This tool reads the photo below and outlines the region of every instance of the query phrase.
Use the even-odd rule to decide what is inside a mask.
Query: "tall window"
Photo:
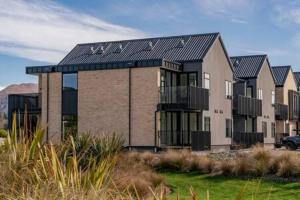
[[[263,90],[262,89],[258,89],[258,99],[263,100]]]
[[[210,74],[206,73],[204,73],[204,88],[209,89],[210,89]]]
[[[267,137],[267,122],[262,122],[262,131],[264,135],[264,137]]]
[[[272,132],[272,136],[274,139],[276,130],[275,123],[271,123]]]
[[[226,137],[231,137],[232,135],[232,120],[230,119],[226,119]]]
[[[271,96],[272,94],[272,105],[276,104],[275,103],[275,91],[272,91]]]
[[[62,139],[66,139],[70,136],[76,137],[77,135],[77,118],[78,92],[78,88],[77,73],[66,73],[68,74],[63,74],[63,78],[62,99]]]
[[[232,82],[230,81],[225,81],[225,92],[226,98],[231,98],[232,94],[233,96],[232,89]]]
[[[204,131],[210,131],[210,117],[204,117]]]

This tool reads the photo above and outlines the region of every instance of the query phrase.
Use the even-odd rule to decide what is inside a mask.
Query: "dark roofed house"
[[[234,85],[234,117],[233,115],[234,123],[234,132],[233,141],[236,143],[245,143],[249,146],[257,142],[262,142],[266,145],[274,145],[275,127],[275,120],[273,103],[275,103],[275,81],[267,55],[249,55],[247,56],[236,56],[230,58],[234,69],[234,75],[237,81]],[[253,142],[245,141],[241,141],[241,138],[248,139]],[[257,138],[254,141],[250,138]]]
[[[299,112],[295,112],[295,110],[299,110],[299,93],[297,91],[297,83],[291,66],[273,66],[272,71],[275,79],[276,87],[276,102],[275,106],[276,128],[276,142],[279,143],[281,138],[288,135],[293,135],[297,134],[298,126]],[[298,109],[294,108],[298,107]]]
[[[196,150],[215,148],[229,148],[231,144],[232,120],[232,94],[233,72],[231,62],[219,33],[200,34],[118,41],[83,44],[79,44],[57,65],[48,66],[26,67],[27,74],[38,74],[41,97],[41,121],[43,126],[47,128],[47,138],[53,142],[59,142],[70,134],[76,135],[89,131],[95,136],[115,133],[119,134],[124,138],[126,147],[153,148],[178,147],[190,147]]]
[[[300,72],[294,72],[294,76],[297,84],[298,90],[299,92],[300,90]]]

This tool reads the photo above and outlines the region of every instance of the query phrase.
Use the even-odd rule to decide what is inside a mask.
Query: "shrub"
[[[252,156],[255,160],[254,171],[255,175],[261,176],[265,175],[269,172],[271,165],[272,156],[269,150],[267,150],[261,146],[255,146],[252,150],[250,155],[248,156]]]
[[[273,163],[273,171],[276,171],[276,175],[278,176],[287,178],[288,177],[299,176],[300,174],[300,160],[298,156],[293,153],[289,152],[286,152],[276,157]]]
[[[223,160],[219,162],[218,161],[217,167],[217,171],[221,173],[221,174],[225,176],[230,175],[232,174],[234,166],[234,162],[231,160]]]
[[[253,172],[255,161],[251,158],[245,154],[241,154],[236,158],[234,162],[233,173],[236,175],[249,175],[253,174]]]
[[[6,138],[8,135],[7,131],[3,129],[0,129],[0,138]]]

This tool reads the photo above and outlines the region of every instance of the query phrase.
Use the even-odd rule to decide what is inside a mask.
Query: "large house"
[[[194,150],[221,149],[227,149],[231,147],[242,146],[248,147],[259,142],[269,146],[274,144],[276,135],[288,132],[293,135],[298,128],[297,112],[293,110],[298,100],[296,89],[300,87],[300,74],[293,73],[290,67],[274,67],[272,72],[267,55],[257,55],[229,57],[219,33],[187,35],[94,43],[78,44],[58,65],[26,67],[26,74],[37,75],[39,82],[39,94],[15,95],[10,95],[9,123],[11,127],[14,112],[18,113],[18,124],[22,125],[22,117],[28,114],[32,120],[28,126],[32,127],[39,121],[46,131],[46,140],[55,143],[59,143],[71,135],[77,136],[87,132],[95,136],[118,134],[125,140],[124,146],[130,148],[190,148]],[[296,86],[293,76],[296,80]]]
[[[27,67],[26,73],[39,76],[39,86],[41,97],[41,122],[43,127],[47,127],[47,139],[53,142],[59,142],[71,134],[81,134],[88,131],[95,136],[103,134],[119,134],[125,139],[125,146],[130,147],[150,148],[159,147],[192,147],[196,149],[229,148],[231,144],[232,122],[232,97],[233,70],[231,62],[219,33],[202,34],[106,42],[83,44],[78,44],[58,65],[48,66]]]
[[[234,121],[233,125],[235,134],[233,138],[239,142],[239,138],[249,137],[249,134],[266,145],[274,145],[275,129],[275,114],[274,110],[275,98],[275,82],[269,61],[267,55],[251,55],[249,56],[241,56],[231,57],[234,69],[234,75],[237,80],[234,87],[234,96],[236,100],[234,102],[236,109],[234,113]]]
[[[276,102],[275,106],[276,110],[276,138],[277,142],[281,137],[288,135],[295,135],[298,133],[298,129],[299,111],[299,94],[297,91],[297,84],[291,66],[277,66],[272,68],[275,79],[276,85],[276,98],[275,102]]]

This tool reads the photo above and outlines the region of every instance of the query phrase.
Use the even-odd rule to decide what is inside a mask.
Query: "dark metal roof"
[[[185,35],[179,36],[165,37],[129,40],[105,42],[83,44],[79,44],[58,64],[60,65],[96,63],[119,62],[128,61],[134,61],[154,59],[168,59],[168,60],[181,62],[199,60],[203,60],[203,59],[213,43],[219,37],[220,33],[209,33],[205,34]]]
[[[250,55],[248,56],[240,56],[230,57],[234,70],[234,76],[237,78],[257,78],[258,75],[265,59],[267,59],[267,55]]]
[[[285,82],[289,72],[290,69],[291,71],[291,66],[274,66],[270,69],[272,69],[273,75],[275,79],[275,84],[278,88],[278,86],[283,86]]]
[[[300,85],[300,72],[294,72],[294,77],[296,81],[298,88]]]

